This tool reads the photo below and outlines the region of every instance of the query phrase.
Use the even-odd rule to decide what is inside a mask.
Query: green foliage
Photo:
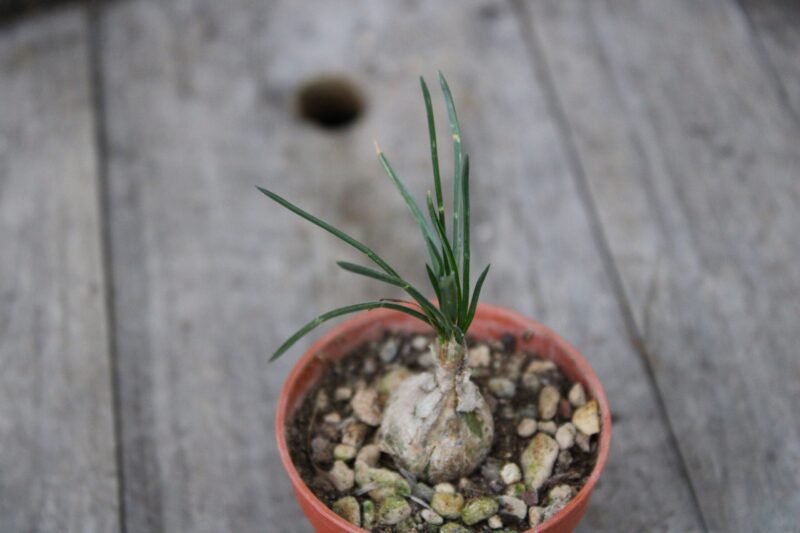
[[[448,238],[446,230],[446,216],[442,191],[434,115],[429,91],[424,79],[420,79],[427,117],[433,169],[435,199],[429,190],[427,197],[427,209],[428,219],[391,166],[388,160],[376,145],[379,160],[391,180],[398,189],[420,230],[430,257],[430,263],[425,265],[430,283],[438,301],[438,307],[404,279],[371,249],[340,230],[310,214],[269,190],[259,187],[260,191],[276,202],[303,218],[327,231],[358,250],[378,266],[378,270],[347,262],[336,263],[344,270],[401,288],[414,301],[401,301],[386,299],[347,306],[322,314],[301,328],[277,349],[270,360],[276,359],[307,333],[326,321],[349,313],[378,308],[388,308],[408,314],[429,324],[443,341],[452,340],[461,343],[474,317],[481,289],[489,269],[488,265],[480,275],[470,297],[470,228],[469,157],[462,152],[461,132],[451,92],[443,75],[439,72],[439,79],[447,110],[454,154],[452,238]]]

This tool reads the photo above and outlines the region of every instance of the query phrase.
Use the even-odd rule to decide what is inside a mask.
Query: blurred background
[[[4,0],[0,3],[0,531],[309,532],[278,457],[272,424],[285,374],[318,331],[273,365],[267,359],[281,341],[314,315],[337,306],[395,294],[335,269],[335,260],[356,258],[352,250],[258,194],[254,186],[264,185],[368,243],[414,283],[425,284],[424,249],[411,219],[374,155],[375,139],[419,200],[431,186],[430,152],[418,76],[425,75],[434,92],[444,176],[453,169],[436,73],[441,68],[453,89],[472,166],[473,263],[493,263],[482,299],[522,312],[551,326],[578,347],[600,374],[615,417],[611,457],[580,531],[797,531],[800,508],[800,214],[800,4],[791,0],[487,0],[445,1],[122,0],[90,3]]]

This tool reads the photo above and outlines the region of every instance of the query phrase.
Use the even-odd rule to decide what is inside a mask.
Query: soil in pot
[[[554,515],[576,495],[591,473],[597,458],[597,438],[601,428],[597,403],[587,396],[581,384],[572,382],[551,362],[516,348],[512,334],[499,341],[468,340],[468,362],[473,379],[492,409],[495,431],[492,449],[483,463],[468,477],[432,486],[397,467],[390,456],[380,452],[373,442],[385,401],[407,376],[430,369],[435,362],[429,349],[433,337],[386,331],[381,340],[365,343],[338,361],[332,361],[287,424],[287,441],[293,462],[306,484],[320,500],[342,517],[367,530],[381,532],[441,531],[446,533],[503,531],[508,532],[524,531]]]

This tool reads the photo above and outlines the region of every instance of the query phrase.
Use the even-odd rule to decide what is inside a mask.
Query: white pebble
[[[518,465],[514,463],[507,463],[501,468],[500,475],[503,480],[505,484],[509,485],[520,481],[521,477],[521,471]]]
[[[434,491],[442,493],[454,493],[456,492],[455,488],[452,484],[444,482],[446,483],[440,483],[434,486]]]
[[[586,402],[586,396],[584,386],[580,383],[575,383],[570,389],[568,393],[568,398],[571,404],[575,407],[579,407],[583,406]]]
[[[491,356],[489,347],[485,345],[479,345],[469,350],[467,358],[468,366],[474,368],[490,366]]]
[[[526,418],[521,420],[517,427],[517,432],[519,436],[525,438],[529,437],[535,433],[537,429],[537,424],[536,420],[530,418]]]
[[[411,345],[414,350],[419,351],[425,350],[428,346],[429,340],[425,337],[420,335],[413,338]]]
[[[555,438],[562,450],[568,449],[572,447],[575,441],[575,436],[577,431],[575,427],[572,423],[565,423],[556,430]]]
[[[541,431],[550,435],[554,435],[557,430],[557,426],[555,422],[551,421],[546,421],[544,422],[539,422],[538,427],[539,431]]]
[[[494,515],[489,518],[487,522],[488,526],[492,529],[499,529],[503,527],[502,519],[498,515]]]
[[[335,391],[334,396],[336,401],[340,401],[349,400],[352,396],[352,389],[348,387],[338,387]]]

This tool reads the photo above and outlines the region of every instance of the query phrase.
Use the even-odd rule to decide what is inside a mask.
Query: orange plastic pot
[[[276,418],[276,435],[281,459],[292,483],[300,506],[315,530],[320,533],[348,533],[365,531],[340,518],[315,496],[302,480],[291,459],[285,437],[285,427],[291,416],[323,372],[327,361],[341,358],[366,341],[378,339],[387,330],[405,332],[430,332],[429,327],[416,319],[395,311],[381,309],[364,312],[332,329],[310,347],[291,371],[281,393]],[[506,334],[514,334],[519,349],[533,352],[553,361],[569,378],[583,384],[589,396],[598,402],[602,421],[597,462],[587,482],[565,508],[528,532],[564,533],[573,531],[586,511],[592,491],[606,463],[611,441],[611,418],[606,395],[594,371],[578,351],[558,335],[538,322],[502,308],[486,304],[480,304],[469,334],[480,339],[499,339]]]

